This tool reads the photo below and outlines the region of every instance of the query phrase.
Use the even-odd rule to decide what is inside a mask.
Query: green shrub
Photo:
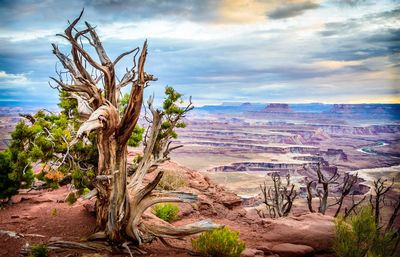
[[[202,255],[210,257],[239,257],[246,247],[246,245],[243,241],[239,239],[239,231],[231,231],[227,226],[222,229],[214,229],[214,230],[202,233],[197,240],[191,239],[192,246],[195,250],[199,251]]]
[[[70,192],[65,200],[70,206],[74,204],[77,200],[76,196],[74,192]]]
[[[18,194],[18,189],[23,188],[29,187],[34,178],[31,166],[27,160],[26,155],[20,151],[18,147],[13,145],[4,150],[3,152],[0,152],[0,199],[10,199],[14,195]]]
[[[396,250],[397,245],[396,245],[398,238],[398,234],[396,237],[393,232],[388,232],[384,234],[383,235],[378,233],[377,238],[376,236],[375,240],[367,254],[368,257],[399,257],[400,255],[400,251],[396,252],[397,248]]]
[[[399,253],[395,253],[396,243],[397,237],[393,237],[393,233],[383,233],[379,228],[378,224],[375,223],[375,217],[373,214],[371,205],[362,208],[358,214],[346,219],[342,217],[337,218],[335,221],[335,239],[333,248],[339,257],[362,257],[366,256],[373,257],[389,257],[400,256]]]
[[[179,171],[165,170],[162,178],[158,184],[157,187],[158,190],[163,190],[170,191],[175,190],[181,187],[187,186],[188,183],[185,181],[183,173]]]
[[[33,246],[31,253],[30,252],[29,257],[45,257],[49,256],[50,250],[46,245],[40,244],[42,245]]]
[[[152,213],[161,219],[170,223],[175,220],[178,219],[177,214],[179,212],[179,208],[178,206],[171,203],[167,203],[165,204],[156,204],[151,210]]]
[[[54,208],[51,213],[51,216],[57,216],[57,210],[58,209]]]

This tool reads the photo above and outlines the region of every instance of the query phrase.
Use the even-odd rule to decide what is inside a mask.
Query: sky
[[[55,35],[63,32],[70,21],[74,20],[84,7],[83,21],[88,21],[97,31],[111,59],[115,59],[120,53],[142,46],[144,39],[148,40],[149,48],[145,70],[159,79],[146,90],[146,97],[152,94],[156,95],[156,101],[160,102],[166,85],[172,86],[186,97],[192,96],[194,104],[198,106],[227,102],[296,103],[320,102],[327,103],[400,103],[400,0],[168,0],[71,0],[67,1],[45,0],[12,0],[0,2],[0,106],[32,105],[55,106],[58,101],[58,92],[48,86],[49,76],[56,76],[55,70],[62,66],[52,52],[51,43],[56,43],[65,54],[69,53],[70,49],[66,41]],[[132,66],[132,58],[127,58],[117,66],[117,76],[122,77],[126,68]],[[78,28],[85,28],[84,22],[79,22]]]

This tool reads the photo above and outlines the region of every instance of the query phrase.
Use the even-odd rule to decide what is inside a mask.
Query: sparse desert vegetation
[[[279,1],[245,0],[197,1],[142,1],[108,0],[68,1],[17,0],[2,3],[0,14],[2,36],[0,54],[0,256],[42,256],[79,257],[127,256],[292,257],[400,257],[400,105],[399,90],[393,90],[400,78],[396,69],[400,66],[397,28],[400,6],[392,1],[314,0]],[[50,74],[49,88],[44,84]],[[83,8],[78,16],[75,8]],[[72,12],[75,19],[67,19]],[[93,20],[96,26],[84,20]]]

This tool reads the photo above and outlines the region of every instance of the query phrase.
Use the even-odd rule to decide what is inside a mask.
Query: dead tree
[[[391,231],[395,220],[398,215],[398,213],[400,209],[400,195],[399,195],[395,204],[393,203],[391,203],[391,205],[393,208],[394,209],[392,214],[386,227],[385,232],[386,233],[390,232]],[[400,235],[398,235],[399,236],[400,238]],[[398,232],[400,232],[399,230]]]
[[[264,202],[268,210],[270,218],[282,217],[287,216],[290,212],[294,201],[298,195],[295,189],[295,185],[290,183],[290,173],[286,177],[286,182],[284,185],[282,182],[281,177],[278,173],[274,173],[270,176],[273,182],[273,186],[267,187],[266,181],[264,181],[264,184],[260,186]],[[261,218],[266,216],[262,213],[258,212]]]
[[[329,179],[325,177],[321,170],[319,162],[316,170],[318,179],[317,181],[311,181],[307,183],[307,201],[310,212],[315,212],[312,206],[312,200],[314,195],[317,195],[319,199],[319,203],[318,212],[324,214],[328,208],[333,206],[338,205],[338,207],[334,216],[336,217],[339,213],[342,207],[343,202],[346,196],[349,195],[353,187],[358,181],[358,173],[354,176],[347,174],[345,175],[341,189],[341,193],[340,196],[330,203],[328,202],[329,194],[329,186],[334,183],[337,182],[340,176],[338,173],[337,168]],[[314,185],[316,193],[313,193],[313,185]]]
[[[364,200],[368,197],[366,196],[365,196],[357,202],[355,201],[354,196],[353,194],[352,197],[352,203],[350,207],[350,208],[345,207],[344,214],[344,218],[348,217],[352,212],[356,213],[357,215],[357,211],[356,210],[358,206],[360,206],[361,203],[365,201]]]
[[[115,246],[127,245],[127,241],[136,244],[149,242],[156,238],[177,238],[219,227],[210,221],[204,221],[181,227],[164,227],[143,222],[141,218],[144,211],[155,203],[166,202],[196,202],[197,196],[191,193],[179,192],[162,192],[154,190],[163,175],[162,171],[147,185],[143,185],[143,179],[147,172],[168,159],[168,154],[172,149],[167,139],[160,143],[159,136],[163,119],[168,118],[168,114],[153,108],[153,98],[149,99],[148,104],[152,114],[152,122],[145,143],[144,155],[140,162],[128,174],[127,155],[127,142],[130,137],[139,118],[143,101],[143,93],[149,82],[157,80],[150,74],[146,73],[144,69],[147,53],[147,41],[144,42],[142,49],[136,48],[130,51],[123,53],[113,61],[108,56],[94,28],[86,21],[84,30],[79,30],[76,26],[83,15],[83,10],[78,18],[74,20],[62,34],[56,34],[68,41],[71,46],[71,52],[70,57],[63,53],[53,44],[53,52],[66,70],[57,78],[51,77],[58,87],[70,93],[71,97],[77,99],[80,116],[84,121],[78,131],[73,143],[86,139],[91,132],[97,131],[96,143],[99,155],[95,189],[87,195],[97,197],[96,208],[96,224],[99,231],[95,237],[105,237]],[[119,60],[133,53],[133,67],[128,70],[121,80],[117,81],[115,68]],[[120,89],[131,84],[129,100],[122,118],[118,110],[120,102]],[[92,57],[85,49],[87,45],[95,50],[98,60]],[[192,108],[191,102],[185,111]],[[83,45],[82,41],[88,42]]]
[[[380,178],[379,179],[374,181],[374,192],[373,190],[374,195],[371,194],[369,200],[373,210],[375,218],[375,223],[379,225],[380,217],[380,211],[384,204],[386,196],[386,194],[392,187],[394,183],[394,177],[389,185],[388,183],[387,185],[388,179],[384,179]]]
[[[354,185],[357,183],[358,179],[358,174],[357,174],[354,176],[352,176],[347,173],[346,172],[344,179],[341,191],[341,195],[340,195],[338,200],[337,198],[336,204],[338,204],[338,207],[334,216],[335,217],[337,217],[340,212],[345,197],[350,194],[351,191]],[[355,204],[357,205],[361,203],[362,202],[356,203],[353,200],[353,205]]]

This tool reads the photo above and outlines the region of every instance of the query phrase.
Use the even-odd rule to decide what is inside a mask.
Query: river
[[[378,141],[376,145],[365,147],[357,149],[357,151],[369,154],[375,156],[390,157],[395,158],[399,158],[399,157],[391,155],[385,154],[380,154],[373,151],[373,149],[387,145],[389,144],[382,141]]]

